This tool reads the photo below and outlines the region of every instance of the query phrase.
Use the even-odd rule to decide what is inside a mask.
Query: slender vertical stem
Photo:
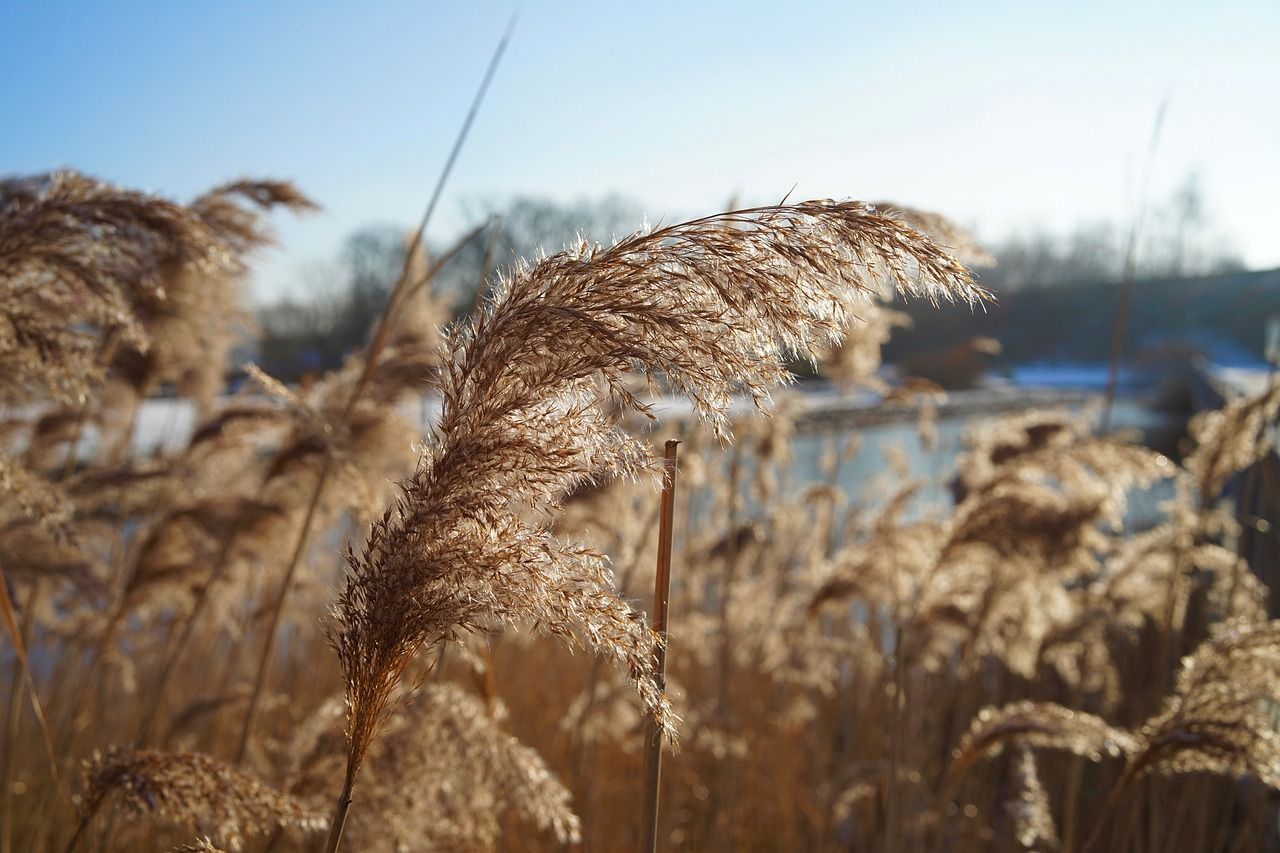
[[[343,422],[348,418],[371,375],[378,355],[389,337],[390,319],[403,300],[410,297],[443,264],[447,257],[436,262],[420,282],[410,283],[410,272],[414,256],[420,246],[429,221],[451,170],[512,35],[516,19],[513,15],[492,57],[417,230],[406,251],[405,262],[400,278],[393,290],[370,345],[363,372],[344,413]],[[325,849],[326,853],[337,853],[351,802],[351,795],[359,765],[353,764],[349,755],[344,787],[337,803]],[[246,732],[250,729],[259,691],[255,690],[251,700],[250,714],[246,720]],[[454,247],[454,253],[470,239],[470,235]],[[289,581],[288,577],[282,592],[287,592]],[[267,665],[265,656],[261,666]]]
[[[283,580],[274,600],[263,649],[259,660],[249,704],[240,732],[235,760],[236,765],[243,763],[252,734],[271,660],[274,655],[279,625],[281,621],[285,602],[304,553],[311,528],[321,501],[325,485],[332,467],[333,453],[326,453]]]
[[[1101,812],[1094,821],[1093,829],[1080,849],[1080,853],[1089,853],[1099,840],[1103,829],[1115,815],[1122,796],[1131,782],[1135,779],[1139,771],[1137,765],[1129,762],[1109,794]]]
[[[31,672],[23,636],[18,624],[11,599],[8,592],[7,580],[0,564],[0,611],[15,652],[16,661],[22,672],[23,678],[26,683],[31,705],[41,734],[52,779],[57,790],[62,793],[62,785],[58,771],[54,748],[48,725]]]
[[[351,795],[354,782],[354,776],[348,774],[344,787],[335,808],[325,846],[325,853],[336,853],[339,849],[345,824],[352,800]]]
[[[0,853],[11,853],[13,826],[16,821],[12,800],[12,776],[20,726],[23,694],[25,685],[22,679],[23,671],[15,659],[10,685],[10,694],[5,716],[5,750],[0,762],[0,784],[4,785],[0,793]],[[33,581],[22,612],[21,635],[25,646],[29,647],[35,622],[34,614],[37,609],[42,586],[38,578]]]
[[[1063,850],[1071,851],[1076,849],[1077,822],[1079,815],[1079,802],[1084,770],[1084,758],[1073,755],[1068,758],[1066,786],[1063,801],[1063,812],[1061,837]],[[1073,701],[1069,707],[1085,709],[1084,688],[1079,686],[1073,693]]]
[[[188,612],[179,616],[183,624],[176,642],[165,646],[163,660],[139,729],[137,748],[148,747],[158,713],[163,706],[170,681],[194,634],[195,629],[206,604],[210,599],[211,589],[220,582],[230,559],[230,554],[239,534],[242,519],[237,519],[232,529],[222,542],[208,579],[197,593],[192,606]]]
[[[475,293],[471,313],[476,315],[482,310],[487,292],[486,282],[488,277],[489,270],[493,262],[493,258],[502,229],[502,217],[495,216],[491,221],[490,232],[485,245],[475,289]]]
[[[81,838],[91,823],[101,805],[101,799],[92,804],[89,808],[82,812],[74,831],[65,848],[64,853],[72,853],[76,848]]]
[[[895,629],[894,663],[893,680],[894,687],[890,717],[890,756],[886,794],[885,843],[884,847],[885,853],[891,853],[895,850],[899,831],[899,814],[900,810],[898,778],[902,749],[902,712],[905,705],[906,671],[904,640],[906,635],[900,618]]]
[[[241,731],[236,760],[237,764],[243,761],[261,700],[261,695],[275,648],[276,636],[284,607],[305,548],[332,466],[332,453],[327,453],[318,476],[292,555],[273,605],[267,634],[255,677],[255,683]],[[468,242],[483,229],[483,225],[471,231],[448,252],[431,265],[425,274],[415,281],[411,275],[412,256],[420,242],[421,231],[410,246],[402,273],[390,297],[366,354],[364,367],[348,400],[338,424],[339,428],[348,423],[372,376],[379,357],[389,340],[396,309],[418,288],[434,277],[443,266]]]
[[[1160,137],[1167,105],[1165,100],[1158,110],[1148,148],[1140,193],[1126,249],[1120,294],[1112,329],[1112,338],[1100,431],[1104,435],[1110,432],[1114,399],[1116,395],[1119,371],[1136,272],[1136,254],[1145,215],[1147,190],[1149,185],[1152,165]]]
[[[727,532],[729,549],[725,555],[721,577],[718,620],[719,628],[718,684],[716,714],[718,723],[726,733],[731,730],[730,717],[734,641],[730,620],[732,609],[732,596],[741,560],[739,493],[743,452],[741,444],[736,444],[731,451]],[[717,849],[732,849],[734,845],[734,763],[731,756],[727,755],[718,762],[713,797],[707,818],[717,840]]]
[[[653,627],[661,639],[654,659],[655,679],[660,690],[665,691],[665,679],[671,562],[674,495],[676,485],[678,441],[669,439],[665,445],[656,575],[653,609]],[[644,785],[641,828],[642,834],[641,853],[655,853],[657,846],[662,750],[662,736],[653,714],[646,716],[644,728]]]

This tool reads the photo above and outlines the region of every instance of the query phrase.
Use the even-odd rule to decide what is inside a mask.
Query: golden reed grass
[[[618,849],[639,845],[643,722],[680,734],[681,750],[666,762],[657,839],[661,849],[970,850],[1221,849],[1275,844],[1277,626],[1267,618],[1266,591],[1231,546],[1238,520],[1218,500],[1231,476],[1269,455],[1280,394],[1275,388],[1194,420],[1182,463],[1090,429],[1088,412],[1032,410],[976,426],[947,484],[916,477],[905,448],[883,447],[885,475],[851,489],[843,467],[862,453],[855,436],[809,437],[785,396],[769,401],[794,357],[812,358],[830,378],[879,388],[888,404],[919,415],[919,448],[938,442],[938,388],[876,384],[880,345],[894,324],[892,293],[974,302],[986,296],[944,246],[976,263],[981,248],[940,217],[896,207],[815,201],[731,212],[520,263],[502,276],[474,316],[450,325],[428,282],[445,259],[410,251],[402,288],[372,350],[305,389],[287,388],[258,370],[250,391],[221,394],[221,355],[234,336],[250,252],[270,241],[263,212],[311,205],[286,183],[239,181],[183,205],[65,172],[0,183],[0,495],[0,563],[14,652],[7,656],[0,849],[286,850],[346,846],[362,850]],[[649,444],[651,388],[685,395],[704,430],[685,424],[674,529],[666,687],[655,679],[656,637],[634,602],[651,591],[657,457]],[[141,458],[129,446],[142,400],[163,384],[194,404],[199,418],[185,445]],[[1169,497],[1153,527],[1125,530],[1132,491],[1162,484]],[[425,389],[440,395],[442,412],[425,436],[402,413]],[[817,479],[796,480],[797,464],[818,443]],[[773,411],[769,419],[744,419],[735,398]]]

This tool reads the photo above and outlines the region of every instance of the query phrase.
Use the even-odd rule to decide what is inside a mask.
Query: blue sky
[[[1280,2],[1160,3],[740,3],[525,3],[512,42],[432,229],[443,240],[463,225],[466,201],[525,193],[568,199],[616,192],[636,198],[651,219],[667,221],[720,208],[731,197],[761,203],[783,196],[889,199],[946,213],[992,239],[1038,227],[1065,231],[1079,221],[1126,217],[1156,111],[1168,98],[1168,113],[1153,172],[1152,195],[1166,194],[1192,170],[1199,173],[1211,216],[1253,267],[1280,266],[1275,200],[1280,193]],[[0,174],[72,166],[111,180],[183,198],[239,174],[293,178],[326,208],[321,215],[279,222],[282,246],[258,265],[255,283],[260,298],[306,289],[310,263],[331,258],[344,234],[367,222],[415,222],[512,6],[508,3],[14,3],[4,0],[0,23]]]

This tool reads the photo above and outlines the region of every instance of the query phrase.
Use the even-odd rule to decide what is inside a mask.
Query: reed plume
[[[1024,701],[981,710],[955,752],[950,774],[954,780],[977,758],[996,754],[1009,744],[1021,749],[1063,750],[1096,762],[1106,757],[1124,757],[1124,769],[1107,800],[1106,817],[1113,812],[1123,792],[1143,774],[1211,773],[1234,777],[1253,777],[1272,789],[1280,789],[1280,737],[1275,730],[1274,715],[1280,696],[1280,620],[1259,624],[1221,623],[1217,637],[1205,643],[1183,661],[1174,690],[1158,713],[1133,730],[1115,727],[1096,716],[1052,703]],[[1087,846],[1097,840],[1102,826],[1099,821]]]
[[[1251,776],[1280,791],[1280,737],[1275,728],[1275,709],[1280,702],[1280,620],[1260,624],[1223,623],[1216,638],[1203,644],[1183,662],[1174,691],[1161,711],[1140,728],[1141,749],[1133,753],[1126,775],[1152,770],[1163,773],[1209,772],[1233,776]]]
[[[518,267],[503,280],[482,312],[451,336],[441,378],[442,414],[417,469],[359,553],[351,552],[348,580],[333,611],[332,639],[347,683],[349,753],[344,802],[401,674],[419,648],[499,620],[529,621],[566,641],[579,633],[592,648],[625,662],[645,705],[667,732],[674,726],[667,703],[653,682],[651,658],[656,639],[641,617],[615,594],[605,558],[590,549],[554,538],[545,518],[581,482],[637,474],[653,465],[646,447],[619,430],[605,403],[643,411],[621,380],[636,369],[686,395],[703,421],[723,435],[731,392],[741,389],[762,406],[770,388],[787,380],[784,359],[838,339],[855,300],[866,295],[874,277],[887,276],[906,293],[973,301],[985,297],[963,268],[922,235],[858,203],[810,202],[719,215],[628,237],[608,249],[586,245]]]
[[[1185,467],[1196,483],[1201,507],[1205,508],[1220,495],[1228,479],[1262,457],[1274,447],[1274,430],[1277,413],[1280,409],[1280,384],[1272,382],[1264,392],[1230,401],[1223,409],[1198,414],[1188,426],[1188,434],[1196,445],[1185,461]]]
[[[914,230],[929,236],[948,253],[966,266],[983,268],[996,266],[996,259],[978,240],[972,232],[945,215],[891,202],[876,202],[871,205],[874,209],[898,220]]]
[[[24,394],[38,386],[60,400],[74,405],[86,397],[90,380],[101,374],[101,355],[105,347],[128,343],[145,350],[148,342],[135,308],[141,299],[163,300],[165,275],[172,261],[216,264],[215,236],[205,223],[179,204],[141,193],[120,189],[66,170],[30,177],[0,181],[0,308],[6,329],[0,355],[7,395]]]
[[[215,190],[188,206],[143,193],[121,189],[66,169],[40,175],[0,180],[0,321],[7,332],[0,337],[0,362],[5,378],[0,390],[9,400],[39,389],[66,404],[79,406],[112,360],[120,376],[146,387],[162,378],[221,368],[227,330],[240,300],[230,285],[244,269],[242,254],[270,239],[256,215],[236,206],[234,199],[247,198],[264,209],[280,203],[300,210],[314,206],[287,183],[239,182]],[[219,344],[215,353],[199,349],[200,343]],[[211,329],[224,336],[215,342]]]
[[[842,385],[854,387],[860,386],[879,391],[889,391],[888,387],[876,376],[881,364],[881,350],[897,328],[911,327],[912,321],[908,314],[889,307],[895,296],[895,282],[891,280],[880,281],[873,299],[857,307],[858,333],[844,337],[824,350],[818,358],[822,375]],[[930,238],[962,264],[972,267],[986,267],[994,265],[994,259],[978,242],[972,233],[942,215],[890,203],[876,203],[870,208]]]
[[[979,757],[996,755],[1008,745],[1069,752],[1096,762],[1108,757],[1122,757],[1136,753],[1140,748],[1139,739],[1129,732],[1111,725],[1095,715],[1069,709],[1053,703],[1029,701],[1019,701],[998,709],[989,707],[980,711],[956,750],[951,773],[958,774]]]
[[[580,841],[580,823],[570,804],[571,794],[555,777],[539,754],[502,729],[507,710],[500,700],[481,698],[452,683],[441,682],[428,685],[390,715],[379,739],[371,748],[361,786],[360,806],[347,825],[344,838],[355,849],[373,851],[421,850],[425,851],[490,850],[501,847],[503,825],[509,815],[564,845]],[[328,798],[333,772],[341,772],[345,751],[341,730],[342,701],[325,704],[314,718],[303,725],[289,749],[298,763],[291,792],[320,807]]]
[[[171,823],[194,825],[234,850],[239,850],[246,836],[265,833],[279,827],[292,826],[311,831],[323,830],[327,821],[306,808],[301,802],[214,758],[203,754],[112,750],[94,757],[86,769],[86,789],[81,802],[82,823],[67,849],[72,849],[85,826],[109,800],[136,818],[155,817]]]

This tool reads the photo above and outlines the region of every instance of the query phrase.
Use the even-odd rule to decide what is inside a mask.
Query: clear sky
[[[946,213],[992,239],[1038,227],[1064,231],[1080,221],[1125,218],[1159,104],[1170,104],[1153,170],[1152,196],[1165,195],[1192,170],[1199,172],[1210,215],[1252,267],[1280,267],[1280,2],[869,3],[740,1],[731,3],[524,3],[512,43],[431,231],[440,240],[462,226],[466,201],[530,193],[567,199],[616,192],[636,198],[653,221],[720,209],[732,195],[747,203],[806,197],[889,199]],[[114,181],[183,198],[239,174],[292,178],[326,208],[321,215],[279,222],[283,246],[259,264],[255,285],[261,298],[305,288],[307,263],[332,257],[344,234],[367,222],[415,222],[498,37],[515,7],[509,3],[152,2],[19,3],[0,0],[0,174],[71,166]]]

